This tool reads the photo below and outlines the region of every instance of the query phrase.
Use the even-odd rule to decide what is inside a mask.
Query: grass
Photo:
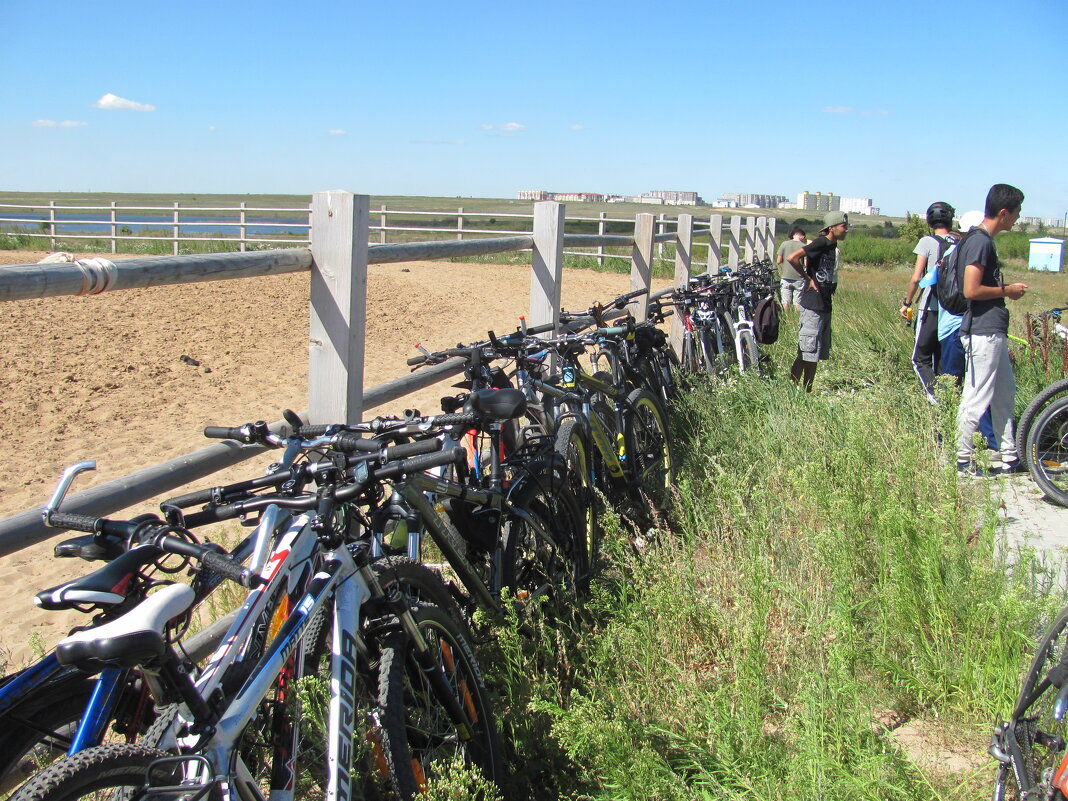
[[[922,400],[909,364],[909,331],[896,321],[896,305],[909,270],[846,269],[836,302],[834,354],[817,373],[815,394],[798,394],[785,376],[795,347],[788,330],[770,352],[775,377],[714,386],[699,383],[682,398],[674,419],[682,461],[675,514],[640,550],[625,529],[610,523],[609,564],[579,620],[539,625],[533,640],[506,628],[481,657],[501,696],[502,728],[512,746],[508,797],[636,799],[894,799],[977,798],[989,793],[994,770],[984,750],[992,721],[1008,712],[1036,635],[1064,599],[1052,586],[1055,571],[1032,551],[1005,548],[996,531],[998,501],[989,482],[961,483],[937,440],[953,431],[952,398],[934,410]],[[937,752],[921,766],[898,743],[885,721],[916,720],[969,755],[972,770],[947,770]],[[1054,280],[1030,297],[1036,308],[1053,305]]]

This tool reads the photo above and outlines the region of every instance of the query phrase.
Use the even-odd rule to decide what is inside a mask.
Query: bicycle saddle
[[[524,393],[520,390],[512,388],[496,390],[484,389],[471,393],[468,402],[473,410],[482,413],[495,420],[504,420],[518,418],[526,412],[526,399]]]
[[[147,598],[130,612],[108,623],[70,635],[57,645],[55,653],[60,664],[73,665],[85,670],[94,671],[106,665],[128,668],[157,663],[166,652],[167,644],[163,632],[166,622],[189,609],[195,598],[195,593],[188,585],[174,584],[165,587]]]
[[[130,579],[145,565],[153,562],[164,552],[155,545],[142,545],[125,552],[98,570],[69,582],[38,592],[34,598],[34,603],[42,609],[51,610],[71,609],[80,604],[94,604],[106,607],[124,602]]]

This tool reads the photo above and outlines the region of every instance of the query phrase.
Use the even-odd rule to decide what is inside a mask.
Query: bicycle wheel
[[[1050,404],[1038,417],[1030,429],[1025,449],[1027,466],[1034,480],[1048,498],[1063,506],[1068,506],[1068,398],[1063,398]]]
[[[388,593],[392,586],[398,586],[410,604],[421,603],[433,605],[447,612],[456,621],[465,637],[472,638],[467,621],[440,574],[424,564],[402,556],[392,556],[375,561],[371,566],[378,576],[383,589]]]
[[[1016,431],[1016,440],[1020,458],[1028,459],[1026,446],[1029,433],[1036,418],[1051,401],[1061,395],[1068,393],[1068,379],[1062,379],[1044,388],[1033,398],[1019,418]]]
[[[625,420],[625,435],[628,475],[632,483],[645,495],[652,506],[658,510],[666,509],[670,500],[670,491],[674,477],[674,465],[671,441],[666,422],[666,416],[657,400],[644,390],[635,390],[628,396]]]
[[[742,359],[739,365],[740,372],[745,372],[750,370],[755,371],[759,376],[760,370],[760,357],[759,348],[755,338],[752,333],[746,332],[741,335],[741,353]]]
[[[1024,798],[1045,799],[1064,799],[1061,789],[1065,786],[1064,768],[1065,744],[1065,723],[1063,713],[1058,720],[1054,713],[1054,701],[1066,680],[1068,627],[1068,608],[1060,613],[1043,638],[1023,682],[1013,715],[1000,734],[1000,743],[1017,765],[1002,764],[999,768],[994,796],[998,801]],[[1018,748],[1018,755],[1012,754]]]
[[[505,519],[502,532],[501,583],[515,598],[524,601],[545,595],[559,603],[584,594],[588,589],[589,573],[582,516],[577,503],[559,472],[550,470],[528,478],[524,487],[517,491],[510,500],[514,510]]]
[[[119,798],[129,798],[146,784],[146,772],[155,761],[168,756],[165,752],[140,744],[117,744],[92,747],[56,762],[29,780],[11,797],[11,801],[74,801],[81,798],[109,801]],[[153,786],[176,785],[181,778],[172,764],[160,766],[153,770],[151,779]]]
[[[563,421],[557,431],[554,448],[565,466],[569,488],[577,503],[581,518],[580,526],[585,539],[585,548],[587,567],[591,573],[596,566],[599,544],[597,498],[593,488],[589,447],[581,424],[574,417]]]
[[[441,766],[456,761],[480,769],[488,780],[499,784],[503,776],[495,718],[482,675],[470,646],[450,616],[436,607],[418,604],[413,610],[417,626],[428,644],[436,667],[442,670],[450,691],[466,713],[471,732],[465,735],[452,720],[442,699],[417,660],[411,640],[403,631],[391,631],[382,641],[376,716],[381,724],[383,752],[399,796],[405,800],[419,797]]]

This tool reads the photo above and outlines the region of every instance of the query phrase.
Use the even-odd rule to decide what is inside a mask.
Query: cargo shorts
[[[798,356],[805,362],[815,362],[829,359],[831,347],[831,311],[815,311],[801,307],[800,314],[798,345]]]

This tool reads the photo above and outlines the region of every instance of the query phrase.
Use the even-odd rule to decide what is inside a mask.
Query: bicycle
[[[365,529],[353,523],[351,504],[374,482],[456,460],[455,452],[425,452],[433,443],[418,443],[406,452],[422,454],[398,460],[378,443],[362,448],[342,432],[306,440],[287,438],[285,459],[263,482],[245,497],[189,514],[172,507],[170,523],[160,523],[154,542],[164,550],[182,553],[250,590],[222,644],[194,680],[189,664],[164,637],[165,622],[188,607],[193,592],[183,585],[169,585],[114,622],[70,636],[56,647],[59,661],[86,667],[102,664],[145,665],[154,698],[182,704],[172,715],[161,715],[141,744],[97,746],[55,763],[18,790],[17,799],[67,798],[103,788],[129,788],[142,793],[200,798],[212,793],[244,801],[279,795],[289,797],[310,786],[325,786],[327,798],[351,798],[352,783],[386,781],[399,796],[411,799],[424,785],[433,761],[451,752],[478,766],[495,782],[500,772],[492,710],[472,651],[452,616],[431,605],[412,601],[395,585],[388,593],[382,570],[372,561]],[[252,564],[244,569],[214,550],[171,536],[183,526],[244,516],[259,513]],[[318,703],[328,707],[325,736],[301,738],[304,713],[315,711]],[[117,522],[55,513],[58,524],[80,530],[113,529]],[[261,423],[234,429],[209,430],[218,437],[277,440]],[[330,703],[317,702],[311,690],[330,684]],[[322,460],[298,462],[297,455],[322,452]],[[358,733],[371,744],[358,753],[354,738]]]
[[[1030,799],[1052,801],[1068,797],[1068,753],[1066,747],[1065,715],[1068,703],[1068,608],[1064,608],[1045,633],[1023,681],[1021,689],[1009,719],[995,726],[988,751],[999,762],[993,795],[994,801],[1009,801],[1013,799]]]

